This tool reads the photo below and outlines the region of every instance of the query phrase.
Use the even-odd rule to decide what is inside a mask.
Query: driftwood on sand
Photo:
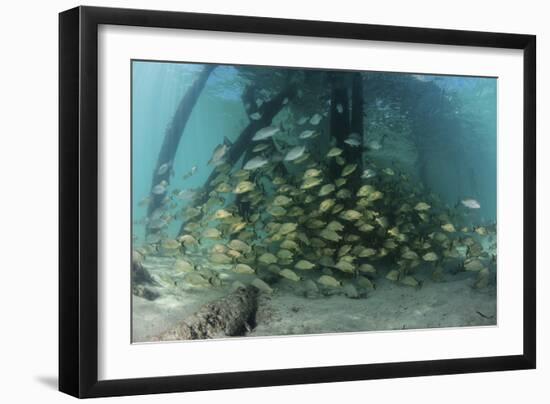
[[[186,340],[220,338],[230,336],[235,336],[242,335],[253,326],[256,311],[258,302],[258,290],[252,286],[240,287],[228,295],[218,300],[205,304],[194,314],[185,319],[173,329],[163,333],[153,339],[157,341]]]
[[[160,296],[158,292],[151,287],[156,285],[156,283],[143,265],[143,257],[138,252],[134,251],[132,255],[131,275],[132,293],[137,296],[142,297],[148,300],[154,300]]]

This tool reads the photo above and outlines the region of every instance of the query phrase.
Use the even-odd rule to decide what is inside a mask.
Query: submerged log
[[[137,251],[133,251],[132,256],[131,275],[132,293],[137,296],[142,297],[148,300],[153,300],[159,297],[159,293],[150,287],[156,285],[156,283],[143,265],[143,257]]]
[[[148,271],[144,268],[143,263],[144,258],[140,253],[136,251],[132,251],[132,282],[136,284],[149,284],[151,285],[155,283]]]
[[[208,339],[242,335],[250,329],[254,322],[258,301],[258,292],[256,288],[249,286],[239,288],[225,297],[210,303],[203,305],[197,312],[186,319],[174,328],[154,338],[154,340],[161,341]]]
[[[187,91],[181,100],[171,121],[166,131],[162,145],[158,156],[157,163],[154,169],[151,188],[150,201],[148,208],[148,218],[153,212],[160,207],[166,193],[157,194],[152,192],[154,187],[164,181],[169,182],[171,170],[180,140],[188,120],[197,101],[211,73],[217,65],[206,65],[196,80]],[[158,170],[165,164],[167,165],[165,170]],[[151,230],[148,226],[147,230],[148,234]]]

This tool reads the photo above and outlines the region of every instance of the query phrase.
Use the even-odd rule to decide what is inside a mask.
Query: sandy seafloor
[[[414,276],[423,283],[421,288],[414,288],[389,281],[384,278],[386,271],[381,270],[375,280],[376,290],[360,290],[361,298],[351,299],[339,291],[329,296],[305,297],[298,284],[282,278],[274,286],[274,294],[260,297],[255,326],[246,337],[390,330],[469,326],[496,325],[496,288],[494,280],[488,287],[479,290],[472,288],[477,273],[461,272],[456,274],[446,273],[442,282],[435,282],[429,279],[429,271],[419,270]],[[155,288],[161,295],[155,300],[151,301],[133,295],[133,307],[132,330],[134,342],[148,342],[153,337],[173,327],[195,312],[204,304],[229,294],[232,279],[224,280],[224,286],[216,288],[181,288],[161,286]],[[168,266],[156,264],[147,266],[152,274],[159,273],[166,274]]]

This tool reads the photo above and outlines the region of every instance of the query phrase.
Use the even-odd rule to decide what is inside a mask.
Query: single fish
[[[307,160],[309,158],[309,154],[307,153],[305,153],[293,162],[296,164],[300,164]]]
[[[242,263],[236,265],[233,270],[237,273],[240,274],[254,274],[255,272],[255,270],[251,267],[249,265],[243,264]]]
[[[304,125],[309,119],[309,117],[303,117],[299,119],[297,123],[299,124],[297,125]]]
[[[319,211],[324,213],[325,212],[332,208],[335,204],[335,200],[330,198],[321,202],[321,203],[319,206]]]
[[[336,231],[332,230],[326,228],[320,231],[319,236],[325,239],[331,241],[338,242],[343,238]]]
[[[478,201],[474,199],[465,199],[461,201],[461,202],[464,206],[470,209],[478,209],[481,207]]]
[[[337,112],[341,114],[342,112],[343,114],[343,106],[341,104],[337,104],[336,108]]]
[[[351,209],[343,212],[340,215],[341,218],[348,221],[355,221],[362,217],[361,213],[357,211]]]
[[[311,130],[304,130],[299,136],[300,139],[306,139],[311,138],[317,135],[315,131]]]
[[[343,151],[343,150],[337,147],[334,147],[330,149],[326,156],[329,158],[334,157],[336,157],[340,155]]]
[[[252,286],[256,287],[259,291],[267,294],[271,294],[273,291],[273,289],[265,282],[258,278],[255,278],[251,283]]]
[[[327,184],[322,187],[321,188],[319,192],[319,196],[325,196],[333,192],[336,188],[334,184]]]
[[[164,163],[159,167],[157,171],[157,175],[162,175],[166,173],[170,167],[170,163]]]
[[[268,126],[261,129],[253,136],[252,140],[254,141],[258,141],[267,139],[273,136],[278,133],[280,129],[276,127],[272,126]]]
[[[438,256],[433,252],[429,252],[422,256],[422,257],[424,261],[433,262],[438,260]]]
[[[419,287],[420,285],[420,284],[413,276],[407,275],[400,279],[400,283],[407,286],[415,287]]]
[[[232,213],[224,209],[218,209],[214,214],[214,218],[217,219],[221,220],[224,219],[231,217],[232,217]]]
[[[249,181],[241,181],[241,182],[237,184],[237,185],[233,191],[236,194],[241,194],[252,191],[255,187],[255,184]]]
[[[456,230],[453,224],[451,223],[446,223],[442,225],[441,224],[441,228],[445,231],[451,233],[455,232]]]
[[[252,151],[255,152],[260,152],[265,150],[269,148],[270,146],[270,144],[268,143],[259,143],[254,147]]]
[[[345,177],[349,175],[355,171],[357,167],[357,164],[347,164],[343,169],[341,175],[343,177]]]
[[[202,232],[201,237],[203,238],[216,239],[220,239],[222,234],[221,233],[218,229],[214,228],[207,228]]]
[[[473,229],[475,230],[474,231],[481,236],[484,236],[488,234],[487,231],[488,230],[484,227],[477,227]]]
[[[288,151],[284,158],[285,161],[292,161],[297,159],[304,155],[305,151],[305,146],[295,146]]]
[[[292,281],[297,282],[301,279],[296,273],[289,269],[283,269],[279,274],[283,277]]]
[[[179,192],[176,196],[179,199],[184,201],[193,199],[197,193],[196,191],[188,189],[189,190],[183,190]]]
[[[233,262],[232,258],[224,254],[218,253],[214,253],[209,256],[209,261],[215,264],[223,264],[225,265],[230,264]]]
[[[166,240],[162,240],[161,245],[162,248],[168,250],[179,249],[177,248],[181,247],[181,243],[176,240],[172,239],[164,239]]]
[[[320,122],[322,118],[323,117],[319,114],[314,114],[310,120],[310,124],[314,125],[318,125]]]
[[[152,192],[153,194],[157,195],[161,195],[165,193],[166,191],[167,183],[164,179],[162,182],[158,184],[153,187]]]
[[[277,195],[273,200],[273,205],[276,206],[286,206],[292,203],[292,199],[284,195]]]
[[[311,177],[317,177],[322,174],[322,171],[318,169],[314,168],[310,168],[305,171],[303,177],[305,179]]]
[[[231,185],[225,182],[221,182],[215,189],[215,191],[221,193],[228,193],[232,191]]]
[[[325,286],[332,287],[339,287],[343,284],[337,280],[333,277],[328,275],[323,275],[316,281],[319,283]]]
[[[415,205],[414,209],[418,211],[426,211],[430,209],[431,207],[430,205],[424,202],[419,202]]]
[[[315,267],[315,264],[314,264],[309,261],[305,260],[301,259],[303,260],[299,260],[295,265],[296,270],[297,269],[304,270],[309,270]]]
[[[252,170],[260,168],[264,166],[269,162],[266,158],[260,156],[256,156],[247,162],[243,168],[245,170]]]
[[[256,112],[250,115],[250,119],[255,120],[259,120],[261,118],[261,114],[258,112]]]
[[[322,178],[314,177],[309,177],[304,180],[300,188],[303,189],[309,189],[319,185],[322,183]]]
[[[225,160],[226,154],[227,154],[229,150],[229,146],[225,143],[224,144],[218,145],[214,150],[211,158],[207,164],[216,166],[222,164]]]
[[[368,179],[372,178],[376,176],[376,172],[374,170],[370,169],[365,169],[362,174],[361,177],[363,179]]]
[[[274,255],[270,253],[265,253],[258,257],[258,262],[268,265],[273,264],[277,262],[277,257]]]
[[[355,266],[351,263],[343,259],[342,259],[339,261],[333,266],[337,269],[338,269],[343,272],[348,273],[354,273],[355,271]]]
[[[251,252],[252,248],[246,243],[241,240],[237,239],[233,239],[228,243],[228,247],[232,249],[246,254]]]
[[[369,149],[375,151],[381,150],[382,146],[378,141],[374,140],[367,143],[368,150]]]
[[[357,147],[361,144],[359,140],[355,138],[350,138],[352,137],[345,139],[344,142],[345,143],[353,147]]]
[[[298,224],[289,222],[287,223],[282,224],[278,231],[278,233],[282,235],[286,235],[295,231],[297,227],[297,225]]]
[[[357,196],[360,197],[364,197],[376,191],[372,185],[362,185],[357,192]]]
[[[197,170],[197,166],[196,165],[192,167],[190,171],[186,173],[182,176],[183,180],[185,180],[191,177],[195,174]],[[223,162],[224,161],[221,161],[217,163],[215,164],[217,165]]]
[[[198,245],[198,241],[192,235],[188,234],[181,235],[183,236],[178,237],[178,241],[179,241],[185,246],[196,246]]]
[[[279,206],[271,206],[267,208],[267,212],[271,215],[277,217],[283,216],[288,212],[283,207]]]

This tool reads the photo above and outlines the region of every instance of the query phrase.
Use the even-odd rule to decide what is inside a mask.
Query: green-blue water
[[[497,78],[374,72],[345,72],[267,67],[217,66],[207,75],[202,64],[133,61],[132,66],[132,210],[134,246],[142,259],[185,260],[199,277],[192,280],[187,270],[177,281],[168,274],[154,275],[153,286],[162,297],[162,288],[176,288],[172,293],[187,293],[183,283],[200,289],[202,277],[208,287],[220,289],[236,281],[246,285],[259,278],[276,291],[281,278],[301,285],[312,280],[322,295],[333,296],[335,290],[351,283],[360,292],[367,287],[356,280],[366,277],[376,284],[376,276],[405,284],[424,278],[417,268],[423,268],[440,282],[439,272],[475,272],[474,288],[494,284],[496,265],[497,171]],[[201,76],[207,78],[196,99],[186,106],[191,111],[180,139],[172,145],[169,162],[158,159],[182,100]],[[319,235],[335,220],[344,226],[338,240]],[[265,126],[277,133],[259,141],[250,138]],[[242,252],[226,246],[233,240],[243,241],[251,251]],[[264,114],[286,90],[289,95],[278,100],[273,118],[265,121]],[[366,264],[385,269],[375,276],[360,269]],[[254,273],[233,275],[238,264],[247,265]],[[254,128],[246,142],[237,146],[239,138],[251,124]],[[213,152],[223,144],[228,149],[212,164]],[[242,193],[236,191],[242,181],[249,181],[253,188]],[[258,167],[242,170],[255,156],[262,160]],[[288,157],[292,147],[303,147],[296,159]],[[311,262],[315,270],[299,268],[300,260]],[[289,196],[290,203],[277,204],[277,195]],[[265,253],[276,256],[274,264],[261,258]],[[186,244],[181,237],[190,235],[197,243]],[[214,237],[204,234],[207,228],[220,232]],[[322,187],[335,184],[334,189],[325,194]],[[389,272],[394,267],[399,273],[394,280]],[[266,149],[255,151],[254,147],[264,142]],[[330,286],[323,274],[338,283]],[[363,249],[373,248],[372,256]],[[374,229],[361,231],[363,225]],[[280,228],[289,224],[289,232]],[[336,148],[341,154],[330,155]]]
[[[441,108],[437,96],[423,101],[420,93],[417,108],[435,108],[430,128],[416,136],[428,138],[421,143],[430,151],[426,158],[427,184],[450,204],[454,204],[462,198],[472,197],[481,203],[480,218],[486,221],[496,221],[496,101],[497,79],[491,78],[441,76],[402,74],[399,78],[404,80],[430,82],[447,94],[442,96],[456,107],[453,116],[446,112],[438,116],[437,108]],[[146,215],[146,208],[138,206],[139,201],[149,194],[152,176],[165,131],[180,99],[201,69],[202,65],[177,63],[133,62],[132,132],[133,148],[133,218],[138,219]],[[212,169],[207,163],[215,146],[222,142],[224,137],[234,140],[249,121],[240,96],[245,86],[236,76],[236,69],[230,66],[220,66],[211,76],[194,109],[181,140],[174,164],[174,170],[178,173],[188,172],[195,164],[197,168],[196,176],[184,182],[177,176],[171,186],[178,188],[189,187],[200,187],[208,177]],[[367,118],[365,134],[380,132],[379,128],[369,123]],[[390,150],[389,154],[399,161],[399,154]],[[395,78],[395,74],[388,73],[386,79]]]

